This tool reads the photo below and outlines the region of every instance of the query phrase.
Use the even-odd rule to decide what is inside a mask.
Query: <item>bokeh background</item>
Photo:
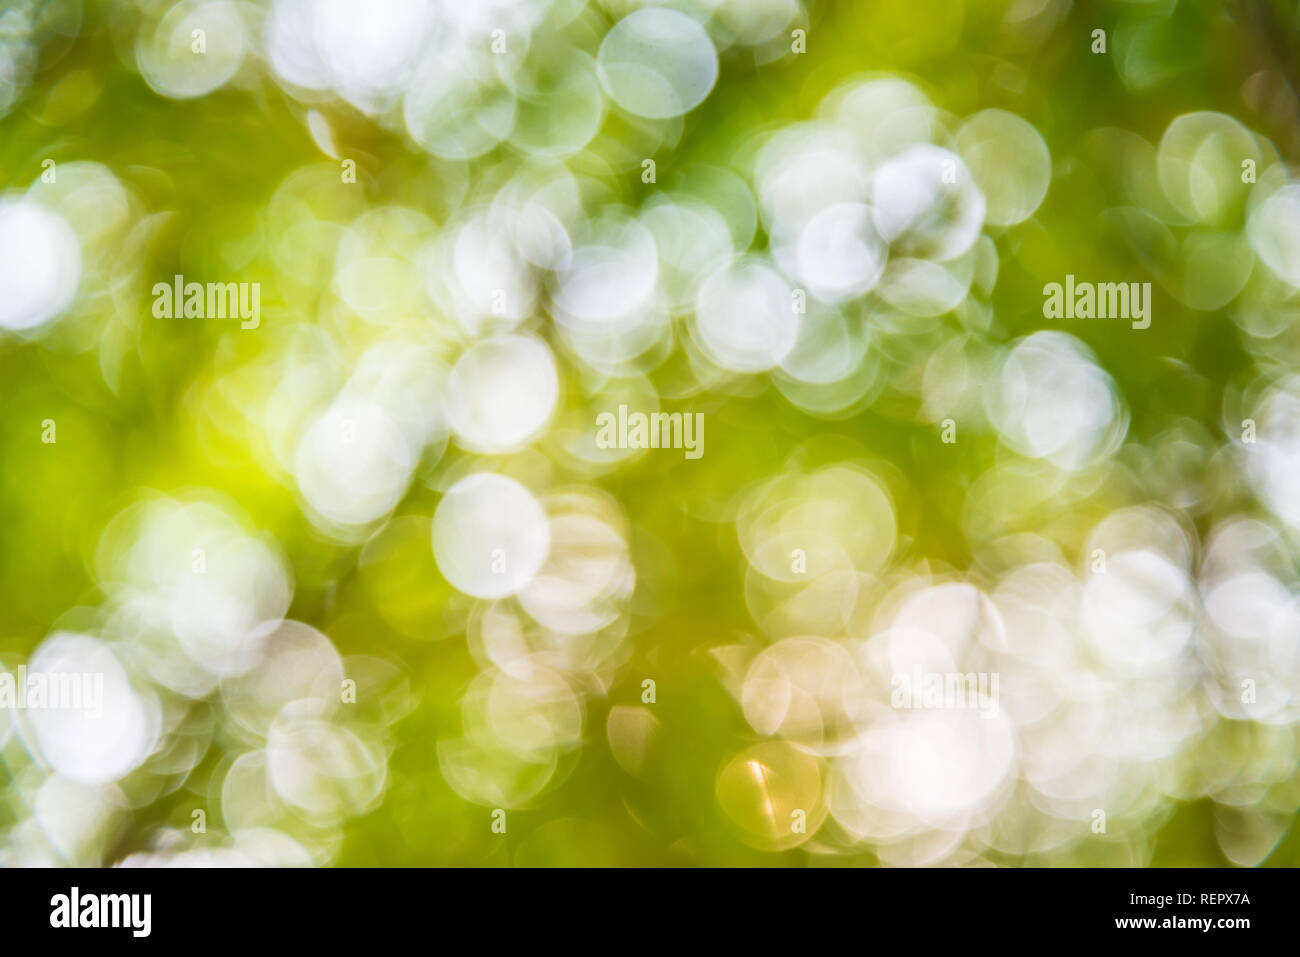
[[[1300,859],[1300,480],[1300,117],[1296,96],[1300,9],[1294,2],[844,0],[235,2],[231,0],[8,0],[0,23],[0,664],[103,674],[104,715],[0,711],[0,861],[7,865],[1295,865]],[[618,408],[703,414],[704,454],[599,447],[594,419]],[[1044,284],[1078,281],[1151,283],[1153,321],[1043,318]],[[997,712],[891,707],[891,680],[914,671],[998,674]],[[260,323],[154,315],[152,287],[185,281],[260,284]]]

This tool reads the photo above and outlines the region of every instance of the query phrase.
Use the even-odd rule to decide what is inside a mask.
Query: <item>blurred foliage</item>
[[[877,863],[869,845],[834,854],[758,851],[738,839],[714,797],[719,769],[739,747],[758,740],[707,651],[758,631],[745,602],[745,559],[726,513],[748,486],[791,460],[880,462],[909,557],[960,570],[972,564],[961,511],[973,482],[1000,459],[996,434],[980,435],[952,450],[934,443],[934,425],[872,402],[839,419],[810,417],[762,382],[707,396],[708,452],[699,462],[672,455],[640,457],[598,480],[626,512],[639,574],[628,654],[605,693],[587,697],[582,748],[561,755],[557,782],[534,807],[510,811],[508,835],[491,833],[487,809],[460,798],[441,774],[435,745],[461,731],[460,697],[479,670],[464,637],[469,603],[445,582],[426,547],[418,554],[398,539],[377,564],[360,559],[373,546],[335,541],[314,528],[291,488],[267,473],[246,434],[224,422],[215,384],[257,360],[283,319],[301,320],[310,297],[263,282],[261,330],[243,333],[216,322],[150,321],[149,288],[176,273],[241,282],[266,275],[275,224],[271,198],[292,171],[324,161],[304,122],[303,106],[266,76],[254,73],[198,99],[171,99],[149,89],[132,62],[132,43],[146,4],[88,2],[74,36],[46,35],[29,90],[0,123],[0,191],[23,191],[40,176],[42,160],[103,163],[133,193],[145,213],[168,211],[129,286],[118,288],[77,326],[35,341],[0,339],[0,656],[26,657],[55,629],[77,630],[101,601],[94,551],[109,522],[143,490],[217,489],[280,544],[292,569],[295,592],[287,615],[325,632],[342,654],[380,656],[400,665],[416,705],[394,727],[386,793],[380,806],[345,824],[336,864],[809,866]],[[809,6],[808,53],[759,65],[742,50],[724,54],[716,89],[655,155],[662,178],[691,162],[726,163],[761,132],[804,120],[847,78],[870,70],[908,76],[951,115],[1001,108],[1027,119],[1052,153],[1052,186],[1032,219],[995,236],[1001,259],[989,338],[1002,343],[1058,325],[1042,317],[1042,286],[1070,272],[1083,277],[1132,276],[1132,236],[1098,214],[1117,205],[1088,137],[1103,126],[1131,131],[1156,144],[1175,116],[1209,109],[1237,117],[1296,162],[1300,115],[1288,108],[1252,109],[1242,90],[1261,69],[1295,83],[1300,15],[1294,3],[962,2],[948,0],[846,0]],[[1222,385],[1244,385],[1256,363],[1228,309],[1196,313],[1157,287],[1152,328],[1136,335],[1101,322],[1071,326],[1128,402],[1130,443],[1150,443],[1174,420],[1191,420],[1215,437],[1222,432]],[[402,204],[445,223],[457,167],[414,148],[403,131],[336,101],[323,107],[345,155],[358,158],[360,197],[321,196],[346,211]],[[1201,797],[1148,818],[1151,866],[1226,866],[1214,836],[1216,804]],[[650,775],[629,777],[612,757],[603,734],[611,707],[637,703],[647,674],[657,680],[661,760]],[[144,849],[156,826],[187,827],[191,807],[229,760],[217,742],[176,792],[138,808],[107,859]],[[1108,487],[1052,519],[1085,530],[1131,499],[1127,489]],[[429,521],[442,495],[435,480],[415,483],[391,518]],[[646,189],[633,167],[612,178],[611,193],[636,208]],[[1266,864],[1300,865],[1300,834],[1293,820]],[[1053,863],[1112,863],[1084,841]],[[1245,502],[1239,499],[1195,516],[1200,534]],[[1089,52],[1091,30],[1107,30],[1109,54]],[[39,422],[57,420],[58,444],[41,445]],[[134,328],[114,321],[111,309],[138,312]],[[24,812],[0,809],[0,824],[13,825]],[[586,155],[572,162],[600,167],[606,158]],[[1031,861],[988,853],[997,864]]]

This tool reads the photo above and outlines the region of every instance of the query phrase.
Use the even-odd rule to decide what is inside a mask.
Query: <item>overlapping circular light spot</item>
[[[719,771],[714,790],[719,804],[746,844],[768,851],[786,850],[809,840],[825,820],[827,809],[823,794],[823,770],[815,754],[788,742],[773,741],[756,745],[736,755]]]
[[[185,0],[169,8],[152,31],[146,26],[136,41],[136,59],[142,76],[155,92],[171,98],[195,98],[211,93],[229,81],[239,69],[245,53],[245,30],[239,6],[228,0]]]
[[[287,706],[274,721],[267,734],[266,755],[267,779],[278,796],[314,820],[331,823],[346,817],[361,814],[374,807],[382,797],[387,774],[385,757],[350,729],[319,717],[320,702],[299,700]]]
[[[1019,342],[1007,356],[1000,375],[986,390],[986,404],[990,417],[1005,441],[1020,453],[1033,458],[1046,458],[1064,469],[1075,470],[1115,450],[1127,429],[1127,416],[1110,376],[1097,366],[1090,351],[1077,340],[1064,333],[1049,331],[1036,333]]]
[[[957,134],[957,146],[985,200],[985,220],[994,226],[1012,226],[1029,218],[1041,204],[1048,190],[1052,173],[1050,152],[1044,139],[1032,125],[1020,117],[1002,110],[984,110],[968,118]]]
[[[929,145],[914,145],[882,163],[875,171],[871,188],[872,214],[876,230],[899,254],[941,261],[952,259],[967,251],[976,242],[984,223],[986,206],[984,197],[962,159],[949,151]]]
[[[416,456],[404,432],[381,406],[365,397],[341,395],[312,422],[299,441],[294,458],[294,472],[303,498],[325,521],[344,526],[362,526],[390,512],[403,497],[413,474]]]
[[[799,235],[795,257],[798,264],[798,274],[814,294],[828,301],[835,301],[864,294],[874,286],[884,271],[888,250],[875,231],[870,207],[860,203],[844,203],[830,206],[813,217],[803,228]]]
[[[793,301],[793,291],[777,272],[758,257],[744,257],[716,271],[702,284],[696,300],[694,330],[699,344],[706,354],[721,367],[738,372],[763,372],[780,363],[794,346],[798,336],[799,317]]]
[[[153,752],[161,731],[161,714],[156,700],[137,692],[117,656],[109,647],[91,636],[60,632],[47,638],[32,657],[27,670],[29,686],[35,676],[41,676],[51,697],[42,707],[28,707],[25,714],[35,748],[53,770],[76,782],[96,784],[116,781],[138,766]],[[80,700],[55,700],[57,688],[64,687],[70,693],[79,686]]]
[[[1253,209],[1248,220],[1246,232],[1253,249],[1268,268],[1291,287],[1300,288],[1300,184],[1290,183],[1275,190]]]
[[[861,679],[851,656],[843,646],[824,639],[808,638],[787,638],[763,650],[752,662],[746,674],[741,699],[746,719],[756,732],[763,735],[775,734],[822,754],[835,754],[855,740],[858,730],[855,723],[863,708],[864,692]]]
[[[539,434],[553,413],[559,395],[559,381],[554,359],[546,345],[534,337],[510,335],[491,338],[474,345],[461,356],[453,367],[448,381],[447,410],[449,422],[458,442],[473,451],[497,453],[521,448]]]
[[[493,78],[480,78],[462,56],[449,53],[429,55],[417,69],[406,91],[403,103],[403,116],[408,133],[414,141],[433,155],[452,160],[469,160],[487,153],[508,136],[513,128],[517,113],[517,104],[513,94]]]
[[[76,234],[63,218],[28,200],[6,198],[0,200],[0,286],[5,292],[0,298],[0,329],[20,332],[37,328],[64,312],[75,298],[81,274],[81,250]]]
[[[833,570],[853,570],[866,575],[879,571],[895,549],[896,522],[893,504],[879,481],[867,471],[848,464],[837,464],[812,473],[781,476],[755,489],[745,500],[736,519],[740,543],[750,563],[767,577],[780,581],[791,581]]]
[[[172,599],[171,624],[180,646],[196,663],[216,675],[242,674],[257,664],[263,627],[276,625],[286,612],[292,596],[292,584],[281,557],[260,540],[240,534],[224,536],[215,530],[195,543],[199,556],[190,551],[190,574],[181,577]]]
[[[1192,222],[1225,222],[1233,210],[1239,208],[1250,188],[1242,179],[1243,160],[1258,162],[1261,156],[1254,136],[1237,120],[1223,113],[1202,111],[1180,115],[1172,121],[1162,137],[1157,152],[1157,170],[1160,186],[1169,202],[1177,212]]]
[[[1012,725],[1003,713],[972,710],[922,710],[902,712],[895,720],[875,726],[863,736],[860,750],[839,760],[844,774],[843,779],[863,803],[904,819],[913,827],[966,829],[991,815],[999,789],[1015,776],[1016,744]]]
[[[531,617],[547,628],[560,634],[576,635],[596,632],[614,621],[631,595],[635,584],[635,570],[631,563],[626,541],[610,517],[601,515],[615,507],[593,494],[569,493],[551,507],[560,506],[550,520],[550,546],[547,561],[518,596],[520,603]]]
[[[712,89],[718,74],[717,53],[708,35],[696,20],[678,11],[657,7],[635,11],[616,23],[605,36],[597,57],[599,76],[606,91],[619,106],[634,114],[652,119],[666,119],[686,113],[703,101]]]
[[[513,479],[491,473],[476,473],[458,481],[444,496],[435,513],[432,529],[434,556],[443,575],[457,590],[478,598],[497,598],[517,593],[531,581],[545,563],[550,547],[550,525],[539,503],[525,487]]]

